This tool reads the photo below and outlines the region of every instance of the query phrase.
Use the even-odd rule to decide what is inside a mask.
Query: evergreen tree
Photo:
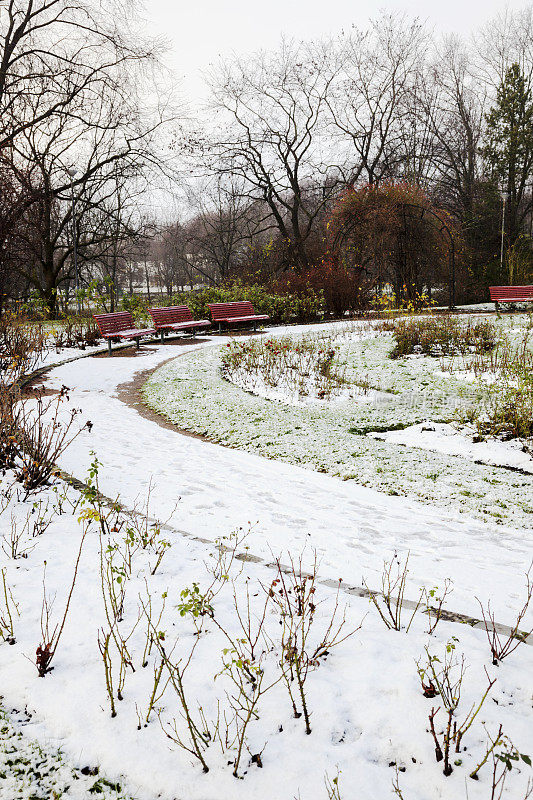
[[[505,228],[506,251],[514,246],[523,230],[524,223],[531,212],[531,184],[533,180],[533,103],[531,90],[528,81],[522,72],[519,65],[515,63],[508,68],[497,93],[496,103],[486,117],[486,137],[487,143],[483,153],[493,178],[507,194],[507,202]]]

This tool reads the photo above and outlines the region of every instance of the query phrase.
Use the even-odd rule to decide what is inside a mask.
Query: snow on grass
[[[457,456],[481,464],[499,466],[533,474],[533,456],[520,440],[501,441],[493,439],[485,440],[476,435],[475,429],[471,426],[455,424],[426,422],[399,430],[380,433],[369,433],[368,436],[395,444]]]
[[[25,735],[25,728],[31,719],[28,715],[15,711],[9,716],[0,707],[0,800],[60,800],[83,800],[94,795],[102,800],[129,800],[118,783],[114,783],[99,775],[99,770],[90,766],[74,767],[65,757],[61,750],[52,747],[43,741],[41,744]]]
[[[479,388],[443,370],[442,360],[426,357],[413,357],[393,360],[387,357],[393,345],[391,335],[376,336],[371,330],[365,339],[346,342],[344,350],[347,383],[363,382],[374,395],[371,402],[362,403],[357,399],[332,403],[288,404],[253,395],[224,380],[220,373],[220,355],[215,347],[194,352],[158,369],[143,388],[144,398],[149,405],[183,429],[204,435],[214,441],[274,459],[328,473],[392,495],[407,495],[440,507],[519,527],[530,528],[530,516],[533,511],[533,484],[531,478],[485,465],[444,452],[432,452],[371,439],[365,434],[410,427],[428,421],[448,423],[460,412],[479,402]]]

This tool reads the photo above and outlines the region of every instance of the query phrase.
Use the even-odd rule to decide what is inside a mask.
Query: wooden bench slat
[[[135,326],[131,312],[114,312],[116,313],[102,314],[97,314],[93,316],[97,323],[101,332],[104,333],[118,332],[122,330],[133,329]]]
[[[207,320],[194,320],[178,323],[169,323],[159,324],[156,326],[157,330],[176,330],[203,327],[207,327],[211,326],[211,322]]]
[[[254,323],[254,329],[257,321],[268,320],[270,316],[256,314],[250,301],[235,301],[233,302],[208,304],[212,320],[219,323],[220,331],[223,322],[229,323],[240,322],[250,322]]]
[[[93,315],[101,332],[102,336],[108,340],[109,354],[111,354],[111,339],[134,339],[139,345],[139,339],[148,336],[153,336],[156,332],[154,328],[139,329],[135,327],[135,323],[130,312],[113,312],[113,313]]]
[[[122,338],[135,338],[152,335],[155,333],[155,329],[140,329],[132,328],[130,329],[123,329],[105,334],[103,334],[104,338],[111,338],[115,337]]]
[[[533,285],[527,286],[493,286],[489,287],[491,300],[494,302],[520,302],[533,301]]]
[[[226,317],[223,319],[228,322],[246,321],[261,320],[266,320],[270,318],[266,315],[252,315],[248,316],[244,316]]]
[[[177,330],[198,327],[206,327],[211,325],[210,320],[194,320],[192,313],[188,306],[183,305],[181,306],[157,307],[148,309],[157,330],[172,329]]]
[[[234,302],[209,304],[211,315],[215,320],[239,317],[250,316],[256,315],[255,314],[251,301],[238,301]]]

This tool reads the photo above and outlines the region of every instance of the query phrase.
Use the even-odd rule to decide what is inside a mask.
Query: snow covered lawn
[[[0,799],[5,800],[46,800],[58,798],[65,800],[83,800],[94,795],[103,800],[129,800],[129,796],[123,793],[121,786],[99,775],[99,768],[88,766],[73,767],[62,751],[49,746],[41,740],[41,744],[26,735],[26,728],[31,719],[26,713],[12,711],[10,717],[0,709]]]
[[[481,440],[476,435],[475,429],[471,426],[456,424],[425,422],[402,429],[378,433],[368,433],[369,437],[395,444],[457,456],[481,464],[498,466],[528,473],[533,473],[533,456],[521,442],[516,440],[500,441],[495,439]]]
[[[129,507],[145,495],[152,483],[152,500],[159,516],[166,519],[178,504],[178,528],[210,540],[251,523],[255,525],[251,551],[268,559],[272,552],[316,550],[321,560],[321,574],[331,579],[341,577],[358,586],[364,572],[374,585],[384,558],[394,550],[411,553],[411,571],[414,587],[454,577],[456,582],[455,609],[477,616],[476,593],[485,600],[494,595],[500,620],[505,623],[517,597],[507,596],[531,559],[531,542],[527,531],[475,519],[466,512],[480,504],[493,512],[485,520],[495,519],[497,508],[526,527],[530,525],[526,507],[531,501],[531,477],[427,452],[370,440],[369,436],[349,434],[358,450],[358,458],[371,465],[395,491],[379,492],[354,480],[343,481],[318,471],[273,459],[286,437],[286,419],[275,414],[268,418],[272,446],[269,460],[256,454],[225,448],[174,432],[140,416],[133,405],[125,405],[118,397],[120,385],[128,384],[138,372],[152,369],[175,355],[177,347],[155,345],[144,347],[136,357],[90,358],[54,369],[47,381],[48,388],[71,387],[71,406],[83,409],[79,419],[93,422],[92,432],[82,432],[62,457],[59,465],[77,477],[83,476],[95,452],[103,465],[101,472],[102,491],[109,497],[119,496]],[[179,385],[194,419],[200,420],[207,409],[216,410],[215,401],[199,382],[200,368],[190,378],[191,364],[205,364],[201,356],[215,359],[218,347],[207,339],[178,346],[182,356],[155,374],[157,378],[171,366],[174,399]],[[220,425],[232,426],[238,413],[250,436],[262,436],[260,415],[282,407],[229,386],[230,397],[244,405],[232,407],[220,397]],[[412,487],[415,497],[420,475],[430,475],[433,504],[451,492],[462,502],[447,512],[397,495],[401,488]],[[298,445],[307,444],[311,454],[320,450],[333,418],[323,419],[308,409],[310,426],[316,425],[316,440],[309,429]],[[261,403],[256,415],[247,418],[244,402]],[[386,473],[392,462],[399,476]],[[283,405],[283,413],[300,411]],[[344,453],[340,441],[337,452]]]
[[[474,384],[441,369],[451,360],[420,357],[393,360],[387,357],[393,344],[391,335],[377,336],[371,328],[345,342],[346,380],[367,384],[367,395],[349,400],[294,402],[278,390],[278,402],[273,401],[276,390],[264,397],[260,387],[252,393],[223,379],[220,373],[220,356],[218,348],[207,348],[170,362],[155,372],[144,387],[144,396],[148,404],[183,429],[205,435],[212,441],[350,480],[391,495],[405,495],[454,511],[530,529],[533,510],[533,482],[530,476],[474,463],[476,459],[458,457],[463,452],[433,448],[434,452],[398,445],[391,440],[370,439],[366,434],[385,432],[426,422],[448,423],[461,411],[479,402],[479,393]],[[511,326],[507,318],[502,325]]]

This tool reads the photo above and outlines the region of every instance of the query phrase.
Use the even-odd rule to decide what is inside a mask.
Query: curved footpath
[[[100,486],[103,493],[131,505],[144,499],[151,485],[151,513],[163,520],[173,513],[173,527],[212,541],[238,528],[253,526],[249,541],[251,552],[267,560],[278,554],[304,555],[304,561],[310,562],[316,549],[322,576],[359,586],[363,575],[370,586],[379,587],[383,560],[396,552],[403,556],[410,551],[410,592],[413,597],[420,585],[441,586],[448,576],[454,580],[454,593],[450,605],[459,612],[479,617],[478,598],[490,604],[501,623],[512,622],[523,595],[523,576],[531,561],[531,538],[525,532],[443,512],[402,497],[390,497],[354,483],[210,443],[180,433],[138,413],[130,393],[128,406],[118,396],[128,396],[118,388],[132,382],[138,373],[153,370],[167,360],[197,348],[224,344],[228,339],[207,337],[200,340],[144,346],[138,353],[103,357],[91,357],[59,366],[48,373],[48,387],[53,388],[65,384],[71,388],[71,404],[93,423],[92,433],[82,433],[59,460],[62,469],[83,480],[94,451],[101,462]]]

